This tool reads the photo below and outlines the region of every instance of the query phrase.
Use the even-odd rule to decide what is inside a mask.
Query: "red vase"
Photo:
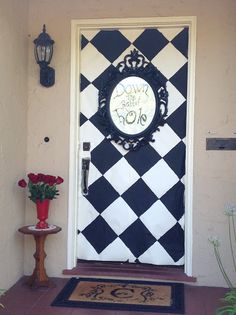
[[[36,200],[37,213],[37,217],[39,220],[39,221],[36,226],[37,229],[45,229],[49,227],[48,223],[46,221],[48,217],[49,204],[50,200],[48,199],[47,199],[40,201],[41,200]]]

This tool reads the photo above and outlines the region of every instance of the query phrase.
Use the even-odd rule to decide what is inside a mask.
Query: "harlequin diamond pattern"
[[[119,196],[119,195],[113,187],[105,178],[101,176],[98,180],[96,180],[93,184],[89,186],[89,193],[86,197],[87,199],[99,213],[102,213],[107,207],[111,205],[111,203],[115,201]]]
[[[177,224],[173,227],[161,237],[158,241],[165,249],[168,253],[174,260],[174,261],[178,261],[184,254],[184,233],[179,223],[175,223]]]
[[[122,156],[114,147],[109,140],[105,139],[102,142],[92,150],[91,155],[91,160],[98,170],[103,174],[113,167],[120,160]]]
[[[98,32],[96,36],[91,40],[91,42],[101,54],[102,54],[111,62],[113,62],[129,45],[130,47],[130,41],[117,30],[113,30],[115,31],[102,31]]]
[[[133,43],[142,54],[151,61],[168,43],[169,42],[163,35],[163,34],[156,29],[147,29],[143,31],[143,32]]]
[[[132,151],[128,152],[125,156],[125,158],[128,162],[138,173],[141,177],[144,174],[161,159],[161,157],[157,152],[156,150],[152,148],[152,146],[148,144],[148,145],[142,147],[137,151],[136,152]]]
[[[138,257],[144,253],[150,246],[154,244],[156,240],[154,236],[151,233],[139,219],[138,219],[125,230],[120,236],[121,239],[128,248],[130,248],[131,252],[133,253],[135,257]]]
[[[81,152],[82,156],[86,155],[91,158],[89,181],[89,193],[86,197],[79,193],[79,206],[78,219],[79,223],[78,248],[79,258],[90,260],[125,261],[168,265],[183,264],[184,250],[184,193],[185,155],[186,111],[188,48],[188,28],[156,29],[84,31],[81,37],[81,53],[80,138],[81,143],[85,141],[91,142],[91,152]],[[98,92],[111,69],[115,67],[119,61],[123,60],[125,54],[129,52],[135,48],[157,67],[160,72],[169,94],[169,109],[165,126],[160,128],[159,132],[154,133],[155,142],[143,147],[138,152],[127,152],[120,146],[105,139],[107,135],[101,124],[101,117],[97,114],[98,102]]]
[[[164,194],[160,200],[162,203],[175,218],[176,220],[180,220],[184,213],[184,204],[183,200],[184,190],[184,186],[182,182],[179,182],[175,185],[169,190]]]
[[[150,208],[150,207],[157,199],[157,197],[153,192],[145,183],[142,179],[140,179],[134,184],[121,196],[133,210],[136,214],[138,216],[142,215],[145,211]]]
[[[116,239],[116,235],[115,233],[101,216],[98,216],[94,221],[83,230],[83,234],[95,249],[96,249],[97,253],[99,253],[103,251],[110,243]]]

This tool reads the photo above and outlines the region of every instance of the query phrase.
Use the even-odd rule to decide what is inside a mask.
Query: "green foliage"
[[[0,289],[0,297],[4,294],[6,290],[2,289]],[[1,302],[0,304],[0,308],[4,308],[4,306]]]
[[[29,181],[28,186],[30,194],[29,199],[33,201],[34,202],[36,202],[37,199],[41,201],[45,199],[51,199],[49,200],[55,199],[59,194],[59,190],[58,192],[56,185],[50,186],[47,184],[43,183],[33,184],[33,183]]]
[[[56,198],[59,194],[59,192],[57,188],[57,185],[62,184],[64,180],[59,176],[46,175],[41,173],[38,174],[30,173],[28,175],[28,185],[27,182],[23,179],[21,179],[18,183],[19,186],[23,188],[28,187],[30,195],[29,194],[29,199],[36,203],[36,199],[42,201],[46,199],[47,199],[51,200]]]
[[[221,257],[219,249],[220,245],[218,238],[211,238],[210,241],[213,246],[214,252],[216,259],[218,265],[222,275],[224,277],[225,281],[230,289],[230,291],[226,294],[222,300],[226,305],[221,307],[217,309],[215,315],[236,315],[236,290],[224,267]],[[225,214],[228,220],[228,231],[230,250],[230,255],[232,259],[232,264],[234,268],[236,274],[236,255],[235,251],[236,247],[236,226],[235,221],[236,209],[236,205],[228,205]]]
[[[218,308],[215,314],[218,315],[225,315],[223,314],[232,315],[236,315],[236,290],[231,290],[230,292],[226,293],[225,297],[221,300],[227,303],[227,305],[222,307]]]

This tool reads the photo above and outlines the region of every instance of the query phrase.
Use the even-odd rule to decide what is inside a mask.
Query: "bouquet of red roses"
[[[30,194],[29,196],[30,200],[31,200],[36,203],[36,199],[41,201],[47,199],[51,200],[56,198],[59,194],[59,192],[57,188],[57,185],[62,184],[64,180],[59,176],[45,175],[40,173],[36,174],[32,173],[28,173],[28,183],[23,179],[22,179],[17,183],[20,187],[24,188],[28,186]]]

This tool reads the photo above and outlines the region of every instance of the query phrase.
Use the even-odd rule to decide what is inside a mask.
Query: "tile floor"
[[[23,277],[1,298],[0,302],[4,304],[5,308],[0,310],[0,315],[109,315],[142,315],[146,314],[142,312],[122,311],[85,309],[73,308],[51,307],[50,304],[66,283],[69,280],[65,278],[51,278],[56,286],[52,288],[46,288],[32,289],[25,285],[25,277]],[[225,288],[201,287],[187,284],[185,286],[185,315],[215,315],[215,309],[221,305],[220,299],[225,294],[226,290]],[[161,313],[148,313],[148,315],[158,315]]]

